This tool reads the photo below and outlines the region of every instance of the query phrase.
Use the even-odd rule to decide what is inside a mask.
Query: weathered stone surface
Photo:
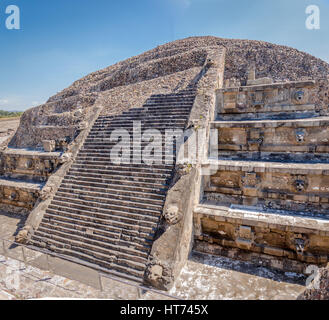
[[[53,140],[45,140],[41,143],[43,143],[43,148],[45,152],[51,152],[55,151],[56,146],[56,142]]]
[[[217,102],[218,120],[211,123],[211,127],[218,131],[218,142],[219,159],[210,161],[202,167],[207,168],[211,166],[216,169],[204,178],[202,204],[195,209],[194,220],[196,244],[195,248],[204,252],[232,257],[265,265],[280,269],[306,273],[308,264],[315,264],[322,266],[328,262],[329,257],[328,200],[329,195],[327,185],[328,159],[326,150],[328,140],[326,130],[328,119],[325,115],[328,105],[318,100],[318,91],[325,80],[317,82],[309,81],[274,83],[260,79],[258,84],[251,67],[246,87],[229,87],[217,91]]]
[[[300,295],[299,295],[297,299],[300,300],[329,300],[329,264],[326,268],[322,268],[320,269],[316,272],[314,280],[310,283],[306,290]]]

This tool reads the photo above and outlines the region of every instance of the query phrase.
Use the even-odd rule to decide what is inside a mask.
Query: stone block
[[[51,152],[55,151],[56,146],[56,142],[53,140],[44,140],[43,143],[43,147],[45,152]]]
[[[251,249],[253,245],[253,241],[239,238],[235,240],[237,247],[244,250],[251,250]]]

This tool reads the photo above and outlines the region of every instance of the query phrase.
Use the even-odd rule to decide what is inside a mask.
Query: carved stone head
[[[295,103],[300,104],[306,103],[307,97],[307,93],[303,90],[300,89],[298,90],[294,93],[293,98],[295,101]]]
[[[164,217],[167,223],[171,225],[177,224],[181,219],[182,218],[182,214],[179,212],[179,208],[176,206],[172,205],[167,208],[164,213]]]
[[[306,135],[304,130],[302,129],[297,129],[295,133],[296,137],[296,141],[300,143],[304,142],[305,140],[305,135]]]
[[[300,180],[296,180],[295,183],[295,187],[298,192],[301,192],[305,190],[306,189],[306,185],[307,185],[305,181],[298,179]]]

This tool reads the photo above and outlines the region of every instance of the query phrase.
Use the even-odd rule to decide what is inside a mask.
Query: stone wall
[[[228,205],[232,204],[251,205],[272,209],[296,211],[308,212],[312,214],[316,212],[326,214],[329,208],[329,196],[328,191],[329,179],[327,167],[323,168],[318,164],[310,164],[308,168],[303,167],[298,164],[289,164],[284,167],[279,163],[275,165],[270,163],[263,165],[256,162],[245,164],[247,163],[241,162],[234,164],[228,160],[227,164],[221,164],[216,174],[211,175],[205,186],[205,200],[214,201]]]
[[[7,212],[25,215],[28,215],[33,208],[37,201],[40,195],[41,191],[41,186],[28,183],[22,183],[18,185],[5,180],[1,180],[0,187],[0,209]]]
[[[47,180],[61,164],[61,153],[52,153],[36,152],[24,150],[17,152],[17,149],[8,149],[0,153],[0,175],[6,177],[16,178],[42,182]]]
[[[292,270],[291,267],[284,269],[289,264],[294,265],[294,272],[304,272],[308,264],[314,264],[323,265],[328,262],[329,239],[328,224],[319,220],[319,230],[311,229],[307,219],[300,219],[297,223],[293,224],[293,216],[287,216],[281,217],[274,214],[257,213],[256,209],[252,208],[233,207],[221,215],[196,215],[195,219],[199,220],[201,231],[200,235],[197,236],[197,240],[211,244],[215,244],[223,247],[248,251],[251,256],[253,252],[259,255],[270,255],[280,260],[275,267],[284,270]],[[257,222],[251,220],[251,216],[260,216]]]
[[[157,238],[153,244],[145,276],[146,283],[162,290],[169,290],[173,285],[180,273],[182,268],[185,264],[193,245],[194,238],[193,233],[193,208],[200,201],[201,183],[201,164],[208,151],[207,146],[207,142],[209,122],[213,117],[215,113],[215,89],[220,88],[223,84],[223,75],[225,56],[225,51],[221,48],[208,48],[208,55],[203,68],[198,77],[198,92],[192,109],[187,127],[195,133],[199,130],[203,129],[204,135],[199,135],[202,141],[199,141],[201,153],[194,159],[180,159],[185,163],[176,165],[176,172],[167,195],[166,202],[163,211],[163,218],[159,228]],[[189,139],[181,148],[188,152]],[[187,133],[187,137],[191,136]]]
[[[250,87],[235,87],[222,89],[216,92],[218,106],[217,107],[221,118],[226,119],[233,116],[235,120],[242,119],[255,119],[255,117],[263,118],[272,118],[276,116],[285,117],[290,116],[295,118],[298,114],[301,117],[315,116],[314,110],[319,113],[322,108],[322,104],[314,106],[317,100],[318,89],[314,81],[303,81],[299,82],[277,83],[274,84],[260,85]]]

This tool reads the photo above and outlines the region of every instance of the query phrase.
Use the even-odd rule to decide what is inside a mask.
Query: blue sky
[[[294,47],[312,54],[329,62],[329,0],[122,0],[118,1],[104,0],[0,0],[0,109],[9,110],[23,110],[42,103],[50,96],[67,87],[74,81],[87,74],[170,41],[196,35],[213,35],[218,37],[262,40]],[[321,30],[306,30],[305,25],[306,16],[305,11],[307,6],[312,4],[319,5],[321,12]],[[6,30],[5,25],[6,16],[5,12],[7,5],[17,5],[21,11],[21,30]]]

